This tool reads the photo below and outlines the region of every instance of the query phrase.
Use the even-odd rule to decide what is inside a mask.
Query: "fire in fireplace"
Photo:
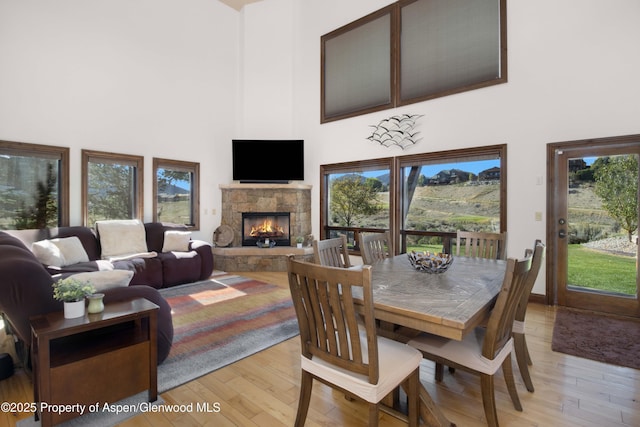
[[[256,246],[258,242],[268,244],[273,241],[278,246],[290,246],[290,213],[286,212],[242,212],[242,246]]]

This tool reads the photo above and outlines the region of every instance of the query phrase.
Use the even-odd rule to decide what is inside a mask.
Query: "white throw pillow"
[[[108,221],[96,221],[96,227],[99,237],[102,251],[101,255],[103,259],[109,259],[113,257],[147,252],[146,235],[144,224],[138,220],[110,220]]]
[[[180,252],[185,252],[189,251],[189,244],[191,236],[191,232],[185,231],[169,230],[164,232],[164,241],[163,245],[162,252],[169,252],[173,251]]]
[[[60,238],[52,239],[51,242],[57,246],[61,253],[64,260],[63,266],[71,265],[84,262],[89,262],[88,254],[86,252],[79,238],[75,236],[64,238]]]
[[[58,247],[49,240],[41,240],[33,243],[31,249],[34,254],[39,261],[43,264],[49,266],[62,267],[64,261],[62,257],[61,253]]]
[[[73,235],[72,237],[60,238],[39,241],[32,244],[32,251],[42,264],[50,266],[61,267],[89,261],[88,256],[79,238]]]
[[[129,285],[134,273],[128,270],[107,270],[105,271],[99,271],[79,273],[72,276],[73,278],[90,283],[94,288],[96,293],[101,292],[107,289],[119,287],[125,287]]]

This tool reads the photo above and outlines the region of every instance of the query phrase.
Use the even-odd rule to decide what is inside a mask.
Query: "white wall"
[[[239,13],[217,1],[207,0],[55,0],[0,0],[0,139],[70,147],[71,155],[70,221],[73,226],[81,223],[81,148],[144,156],[144,220],[152,220],[152,157],[201,162],[201,231],[196,234],[210,242],[214,228],[219,225],[220,195],[218,184],[229,180],[230,140],[236,128],[236,95],[239,82]]]
[[[570,0],[508,1],[509,83],[354,118],[320,125],[320,36],[392,2],[387,0],[265,0],[247,5],[240,13],[214,0],[55,0],[0,0],[0,139],[72,147],[71,224],[80,224],[80,148],[145,155],[145,220],[151,220],[151,160],[153,156],[201,162],[201,236],[210,242],[212,230],[220,224],[220,184],[231,183],[230,140],[234,137],[302,137],[306,143],[306,183],[313,185],[313,234],[319,235],[319,164],[506,143],[508,147],[508,248],[517,254],[545,235],[544,221],[534,220],[534,212],[546,212],[546,145],[552,142],[640,133],[637,102],[640,97],[640,24],[640,3],[636,0]],[[369,125],[391,115],[405,113],[424,114],[419,129],[424,139],[406,150],[380,147],[368,141]],[[544,293],[544,283],[540,278],[533,292]]]
[[[640,38],[640,3],[636,0],[568,0],[508,1],[508,83],[404,107],[320,125],[320,36],[392,2],[377,0],[326,0],[322,1],[300,0],[294,6],[295,29],[294,70],[294,133],[306,139],[306,182],[313,185],[313,233],[319,236],[319,164],[506,143],[508,147],[508,245],[510,253],[519,254],[537,238],[545,239],[546,187],[546,145],[553,142],[640,133],[638,100],[640,96],[640,50],[637,45]],[[424,114],[419,126],[423,140],[404,151],[398,148],[384,148],[367,140],[371,126],[387,116],[404,113]],[[543,271],[534,289],[534,293],[545,294]],[[543,221],[535,221],[535,212],[543,212]],[[270,100],[263,98],[264,110],[269,108]],[[268,6],[273,0],[265,0],[263,7]]]
[[[293,30],[293,4],[295,0],[271,0],[260,1],[244,8],[243,14],[242,67],[241,125],[235,134],[239,138],[275,139],[282,138],[294,138],[293,113],[293,49],[295,37]],[[265,162],[273,162],[273,159],[265,159]]]

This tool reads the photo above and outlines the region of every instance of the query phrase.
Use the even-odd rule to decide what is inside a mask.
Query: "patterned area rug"
[[[299,334],[297,321],[288,288],[282,287],[244,277],[216,271],[209,280],[169,288],[160,291],[172,308],[174,328],[174,339],[170,355],[158,368],[158,393],[162,393],[283,341]],[[114,426],[135,415],[136,411],[117,414],[101,412],[88,414],[62,423],[61,427],[79,427],[83,426],[102,427]],[[147,400],[148,393],[144,392],[117,403],[131,408]],[[40,423],[31,417],[18,421],[18,427],[39,427]],[[163,402],[160,396],[157,405]]]
[[[576,356],[625,367],[640,369],[640,320],[636,319],[558,307],[553,331],[552,344],[552,350]]]
[[[297,322],[289,290],[275,285],[244,277],[224,273],[203,281],[161,290],[162,294],[172,308],[174,331],[173,345],[169,357],[158,367],[158,391],[161,393],[288,339],[299,333]]]

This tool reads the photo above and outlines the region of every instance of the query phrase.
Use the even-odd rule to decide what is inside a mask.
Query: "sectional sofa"
[[[62,227],[50,229],[0,231],[0,310],[12,331],[20,341],[17,347],[23,359],[27,361],[30,338],[29,318],[34,315],[62,310],[62,303],[53,299],[52,285],[57,278],[80,274],[94,284],[99,291],[105,294],[105,303],[139,297],[144,297],[160,306],[158,317],[158,363],[162,362],[169,354],[173,337],[173,326],[170,307],[157,289],[205,279],[210,276],[213,269],[213,257],[210,243],[191,239],[186,227],[156,223],[138,223],[125,221],[99,223],[95,230],[87,227]]]

